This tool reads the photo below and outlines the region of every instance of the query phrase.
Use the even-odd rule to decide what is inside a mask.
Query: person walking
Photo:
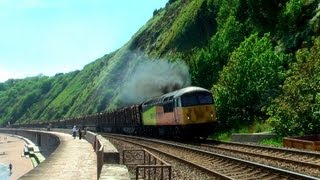
[[[12,173],[12,164],[11,163],[9,164],[10,176]]]
[[[80,141],[82,137],[82,131],[80,127],[78,130],[79,138]]]
[[[72,135],[74,138],[75,140],[76,136],[77,130],[75,125],[74,124],[72,131]]]

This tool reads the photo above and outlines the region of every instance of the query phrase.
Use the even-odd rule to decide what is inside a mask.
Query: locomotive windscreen
[[[189,106],[202,105],[209,104],[213,104],[213,99],[211,93],[205,92],[198,92],[196,93],[192,93],[184,95],[181,98],[181,103],[183,107]]]

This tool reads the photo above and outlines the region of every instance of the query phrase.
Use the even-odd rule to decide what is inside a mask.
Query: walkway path
[[[54,132],[49,132],[58,136],[61,142],[58,148],[43,162],[35,168],[25,175],[19,179],[26,180],[70,180],[74,179],[89,180],[97,180],[96,156],[91,144],[84,140],[75,139],[69,134]]]

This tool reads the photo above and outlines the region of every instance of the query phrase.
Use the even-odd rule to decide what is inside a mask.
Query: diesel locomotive
[[[216,121],[216,114],[214,100],[211,92],[201,87],[187,87],[149,100],[139,104],[109,112],[97,113],[97,114],[67,119],[35,122],[31,124],[21,124],[18,126],[31,127],[45,127],[50,126],[53,128],[70,128],[76,125],[79,127],[85,127],[92,131],[119,133],[135,135],[159,137],[182,137],[186,138],[201,137],[206,137],[213,132]]]

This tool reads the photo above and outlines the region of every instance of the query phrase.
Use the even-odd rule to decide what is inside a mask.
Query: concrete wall
[[[233,135],[232,133],[231,140],[233,142],[242,142],[257,143],[263,140],[268,139],[275,137],[275,134],[269,133],[239,133],[234,133]]]
[[[97,140],[103,145],[103,152],[104,156],[103,160],[104,164],[119,164],[120,162],[120,155],[118,151],[112,143],[100,135],[96,136]]]
[[[303,149],[315,151],[320,151],[320,134],[316,135],[300,137],[289,137],[283,138],[283,146],[286,147],[292,148]]]
[[[87,131],[86,137],[85,137],[87,141],[91,144],[92,144],[92,145],[95,150],[95,147],[94,142],[95,144],[97,134],[89,131]]]
[[[60,143],[60,141],[58,137],[53,134],[33,130],[13,129],[4,129],[0,128],[0,133],[10,134],[17,135],[24,137],[28,139],[33,142],[36,146],[38,146],[43,156],[47,157],[57,148]]]
[[[88,131],[86,135],[86,140],[90,143],[91,143],[96,152],[97,156],[97,173],[99,177],[99,179],[106,179],[110,178],[117,179],[130,179],[127,167],[123,165],[120,165],[120,155],[118,151],[113,144],[102,136],[92,132]]]

